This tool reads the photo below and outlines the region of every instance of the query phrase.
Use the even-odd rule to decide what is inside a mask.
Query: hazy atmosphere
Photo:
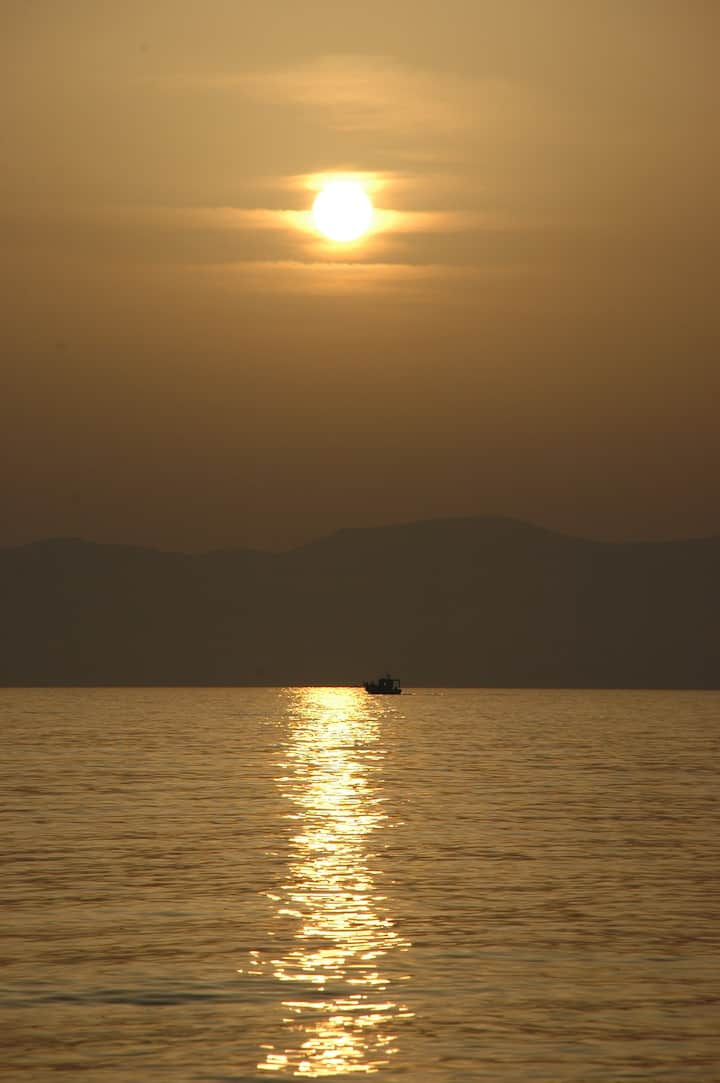
[[[709,1083],[720,1078],[717,852],[720,691],[720,136],[719,0],[0,0],[0,772],[4,833],[0,1007],[4,1070],[20,1083],[262,1083],[372,1075],[381,1083]]]
[[[3,391],[0,400],[4,545],[61,535],[187,550],[234,546],[283,549],[337,528],[449,516],[505,515],[597,539],[668,538],[720,533],[717,262],[720,234],[717,46],[720,12],[715,2],[512,0],[344,4],[320,2],[4,0],[0,12],[3,154],[0,187]],[[376,208],[371,230],[349,246],[322,239],[308,217],[323,177],[359,178]]]

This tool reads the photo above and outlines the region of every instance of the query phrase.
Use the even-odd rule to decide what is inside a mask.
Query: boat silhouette
[[[379,678],[375,681],[364,682],[364,687],[367,692],[373,694],[389,694],[396,695],[402,692],[399,679],[393,678],[389,673],[384,676]]]

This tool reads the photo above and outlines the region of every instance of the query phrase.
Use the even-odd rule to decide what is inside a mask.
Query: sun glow
[[[324,236],[333,241],[343,243],[354,241],[367,232],[372,222],[373,208],[369,197],[361,185],[355,181],[347,180],[337,180],[326,183],[315,199],[312,210],[313,220],[316,227]]]

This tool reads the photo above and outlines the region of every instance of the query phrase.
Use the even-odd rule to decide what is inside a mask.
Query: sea
[[[21,1083],[202,1083],[360,1077],[428,1083],[565,1083],[720,1080],[720,787],[719,782],[720,692],[405,689],[403,696],[372,696],[349,686],[263,689],[1,689],[2,865],[0,876],[0,1076]]]

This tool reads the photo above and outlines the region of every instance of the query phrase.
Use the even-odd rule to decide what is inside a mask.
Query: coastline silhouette
[[[720,652],[715,631],[720,598],[720,538],[666,542],[611,544],[572,538],[511,520],[483,518],[429,521],[381,528],[344,530],[283,554],[233,550],[192,555],[61,538],[0,550],[0,582],[4,601],[0,623],[0,685],[360,685],[368,676],[385,670],[388,658],[407,686],[720,688]]]

